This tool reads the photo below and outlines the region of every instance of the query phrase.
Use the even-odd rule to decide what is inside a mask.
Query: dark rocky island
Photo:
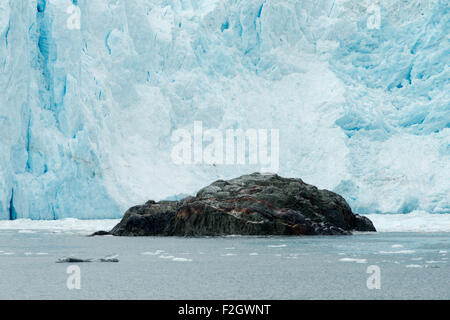
[[[342,235],[351,234],[351,231],[376,231],[371,221],[365,217],[353,213],[351,209],[342,196],[327,190],[320,190],[314,186],[304,183],[301,179],[283,178],[277,175],[267,175],[255,173],[226,181],[219,180],[200,190],[195,197],[188,197],[178,201],[164,201],[156,202],[151,200],[144,204],[130,208],[119,223],[109,232],[101,231],[93,235],[111,234],[117,236],[207,236],[234,235]]]

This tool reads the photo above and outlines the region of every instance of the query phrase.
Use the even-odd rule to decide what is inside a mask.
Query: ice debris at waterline
[[[57,220],[31,220],[27,219],[9,220],[0,220],[0,232],[9,231],[14,231],[18,233],[28,232],[31,233],[50,233],[55,235],[72,234],[88,235],[98,230],[110,230],[121,221],[120,219],[102,220],[83,220],[68,218]],[[443,232],[450,233],[450,214],[432,214],[421,211],[415,211],[408,214],[375,214],[363,215],[371,220],[378,232],[420,232],[424,233]]]
[[[214,236],[235,234],[240,235],[335,235],[350,234],[350,230],[365,231],[376,231],[372,223],[368,218],[353,213],[346,201],[339,194],[326,190],[320,190],[316,187],[305,183],[300,179],[281,177],[275,174],[266,174],[254,173],[229,180],[218,180],[199,191],[195,197],[190,196],[178,201],[164,201],[156,202],[151,200],[143,205],[133,207],[128,210],[120,222],[110,232],[100,231],[93,235],[101,235],[110,234],[120,236],[153,236],[157,235],[172,236]]]
[[[175,194],[188,194],[219,178],[227,179],[259,169],[251,165],[175,165],[171,159],[173,133],[178,129],[192,130],[194,121],[202,121],[204,129],[280,129],[280,175],[300,178],[312,184],[340,193],[355,211],[361,213],[404,213],[420,210],[432,213],[450,213],[449,106],[450,97],[448,24],[450,11],[446,0],[377,1],[381,14],[379,28],[368,28],[374,12],[368,9],[376,1],[286,0],[273,1],[247,0],[146,1],[142,0],[88,1],[0,0],[0,219],[119,218],[124,210],[136,203],[143,203],[151,193],[156,201]],[[80,18],[79,28],[67,28],[69,2]]]
[[[66,219],[50,220],[35,220],[27,219],[5,220],[0,220],[0,230],[19,230],[26,230],[34,232],[41,231],[46,231],[58,233],[65,232],[70,232],[91,233],[100,229],[110,229],[118,223],[119,219],[99,219],[93,220],[91,219],[85,220],[70,218],[64,218]]]
[[[103,258],[94,258],[96,259],[90,258],[85,259],[74,257],[66,257],[60,258],[55,262],[60,263],[75,263],[94,262],[119,262],[118,255],[110,255],[112,256],[107,256]]]

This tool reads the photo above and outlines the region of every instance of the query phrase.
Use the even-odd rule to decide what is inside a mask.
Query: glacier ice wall
[[[120,217],[125,208],[152,198],[157,200],[178,194],[189,194],[215,179],[227,178],[257,170],[255,165],[175,165],[170,156],[174,129],[192,129],[194,121],[201,121],[206,128],[280,129],[280,175],[300,177],[309,183],[341,193],[357,213],[406,213],[417,209],[438,213],[450,213],[450,185],[449,6],[445,0],[378,1],[380,24],[374,28],[367,23],[373,16],[373,1],[341,0],[52,0],[1,0],[0,5],[0,219],[26,217],[36,219]],[[73,23],[79,12],[79,28]]]

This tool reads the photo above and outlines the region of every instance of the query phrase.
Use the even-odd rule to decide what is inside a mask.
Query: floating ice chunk
[[[395,244],[391,246],[393,247],[391,248],[400,248],[405,247],[403,245],[399,244]]]
[[[175,257],[171,260],[181,262],[191,262],[192,260],[193,259],[183,258]]]
[[[424,259],[421,257],[417,257],[415,258],[411,258],[411,260],[415,261],[419,261]]]
[[[379,251],[380,254],[412,254],[416,252],[413,250],[399,250],[397,251]]]
[[[339,261],[346,262],[352,262],[361,263],[359,264],[367,263],[367,260],[366,259],[354,258],[342,258],[340,259],[339,260]]]
[[[175,257],[171,255],[160,255],[159,258],[164,259],[174,259]]]
[[[37,253],[31,252],[26,252],[23,254],[28,256],[31,255],[48,255],[48,253],[44,252],[35,252]]]
[[[97,261],[97,260],[101,262],[119,262],[118,257],[118,255],[116,254],[114,255],[107,256],[103,258],[98,259],[94,260]]]
[[[228,253],[224,254],[221,254],[221,256],[236,256],[236,254],[232,253]]]
[[[141,252],[141,255],[159,255],[164,252],[166,251],[162,250],[157,250],[154,252]]]
[[[423,266],[421,265],[414,264],[410,264],[405,266],[407,268],[423,268]]]
[[[267,247],[272,248],[278,248],[287,247],[287,245],[285,244],[282,244],[278,245],[267,245]]]
[[[86,259],[79,258],[73,257],[64,257],[62,258],[58,258],[56,262],[59,263],[78,263],[91,262],[94,260],[90,258]]]
[[[85,258],[87,259],[82,258],[72,257],[68,257],[58,258],[56,262],[59,263],[75,263],[94,262],[119,262],[118,258],[117,260],[118,255],[112,255],[101,258],[94,258],[96,259],[90,258]]]
[[[259,254],[255,252],[248,254],[251,256],[255,256]]]

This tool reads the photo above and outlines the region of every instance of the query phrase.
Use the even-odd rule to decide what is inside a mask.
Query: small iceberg
[[[159,255],[165,252],[164,250],[156,250],[155,252],[151,252],[147,251],[148,252],[142,252],[141,255]]]
[[[159,258],[164,259],[174,259],[175,257],[176,256],[168,255],[160,255]]]
[[[339,260],[339,261],[344,262],[354,262],[358,263],[363,264],[367,263],[367,260],[366,259],[358,258],[342,258],[340,259]]]
[[[59,263],[78,263],[87,262],[91,262],[94,260],[92,259],[84,259],[73,257],[64,257],[62,258],[58,258],[56,262]]]
[[[106,257],[95,260],[95,261],[106,262],[119,262],[117,253],[116,255],[114,255],[106,256]]]
[[[423,266],[416,264],[410,264],[405,266],[407,267],[405,268],[422,268]]]
[[[172,259],[173,261],[184,262],[191,262],[192,260],[193,259],[183,258],[178,258],[176,257]]]
[[[379,251],[380,254],[412,254],[416,252],[413,250],[399,250],[397,251]]]
[[[101,258],[94,258],[96,259],[91,258],[85,259],[74,257],[68,257],[58,258],[56,262],[59,263],[76,263],[95,262],[119,262],[118,255],[111,255]]]

